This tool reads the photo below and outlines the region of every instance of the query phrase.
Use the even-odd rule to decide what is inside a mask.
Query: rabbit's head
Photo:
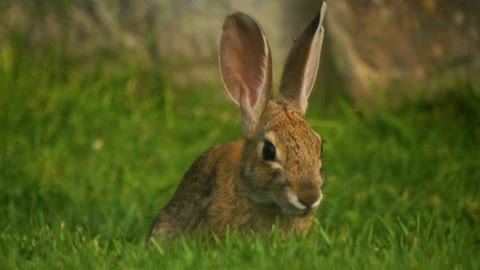
[[[242,180],[237,187],[245,192],[252,201],[278,210],[285,215],[307,215],[317,208],[323,196],[321,188],[324,180],[322,173],[322,139],[307,123],[304,116],[318,69],[323,38],[322,22],[326,7],[324,3],[320,12],[294,43],[286,62],[280,85],[280,95],[278,103],[273,100],[271,55],[268,42],[261,28],[252,18],[242,13],[235,13],[226,18],[223,29],[220,52],[220,63],[223,82],[230,96],[240,106],[242,123],[245,140],[239,172]]]

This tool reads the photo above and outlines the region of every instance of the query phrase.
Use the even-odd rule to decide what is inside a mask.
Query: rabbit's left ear
[[[281,102],[287,105],[299,109],[304,115],[308,105],[308,99],[315,81],[319,64],[324,32],[322,23],[326,9],[326,3],[324,2],[320,12],[313,20],[296,41],[291,49],[285,64],[280,86]]]
[[[226,89],[231,98],[240,106],[242,123],[244,133],[247,138],[251,138],[255,133],[258,127],[260,117],[267,105],[268,101],[272,99],[272,73],[270,49],[266,38],[260,26],[250,17],[243,13],[237,12],[227,17],[224,24],[220,47],[220,65],[222,78]]]

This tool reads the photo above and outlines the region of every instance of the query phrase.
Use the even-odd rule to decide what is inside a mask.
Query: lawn
[[[103,65],[101,61],[79,65],[82,61],[53,52],[43,54],[30,52],[5,43],[0,52],[0,269],[103,269],[399,269],[480,269],[480,89],[467,79],[445,80],[434,98],[421,95],[402,105],[387,99],[381,104],[368,108],[357,107],[340,95],[330,94],[327,102],[317,95],[312,98],[307,117],[312,126],[325,139],[324,155],[327,178],[324,200],[317,213],[317,219],[307,237],[295,236],[281,239],[275,230],[267,240],[259,236],[247,239],[233,232],[226,240],[208,244],[197,238],[182,238],[168,249],[161,245],[149,249],[145,248],[145,240],[154,217],[172,195],[182,175],[199,154],[216,144],[240,138],[241,132],[238,110],[220,88],[208,86],[177,87],[168,78],[168,67],[145,66],[132,62]],[[332,94],[340,89],[328,89]]]

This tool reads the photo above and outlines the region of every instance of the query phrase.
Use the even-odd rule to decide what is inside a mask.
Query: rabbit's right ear
[[[327,4],[324,2],[319,13],[294,43],[287,58],[280,85],[281,101],[289,106],[299,109],[304,115],[308,105],[308,99],[315,81],[319,64],[324,32],[322,24],[325,14]]]
[[[233,100],[240,106],[242,117],[242,124],[244,133],[247,138],[252,138],[254,135],[259,123],[259,119],[272,95],[272,77],[271,56],[268,42],[263,32],[257,23],[249,16],[241,12],[237,12],[227,17],[224,23],[220,47],[220,67],[223,82],[228,93]]]

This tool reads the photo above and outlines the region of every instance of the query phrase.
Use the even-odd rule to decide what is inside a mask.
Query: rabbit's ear
[[[228,93],[233,100],[240,106],[242,117],[243,130],[246,137],[250,138],[253,136],[258,125],[259,119],[269,100],[272,99],[272,73],[270,48],[267,40],[262,30],[254,20],[244,13],[237,12],[227,17],[224,24],[220,47],[220,66],[223,82]]]
[[[305,114],[308,104],[308,99],[315,81],[319,64],[324,32],[322,23],[326,9],[326,3],[323,4],[320,12],[312,21],[297,40],[295,40],[293,45],[287,58],[282,77],[280,86],[281,102],[299,109]]]

